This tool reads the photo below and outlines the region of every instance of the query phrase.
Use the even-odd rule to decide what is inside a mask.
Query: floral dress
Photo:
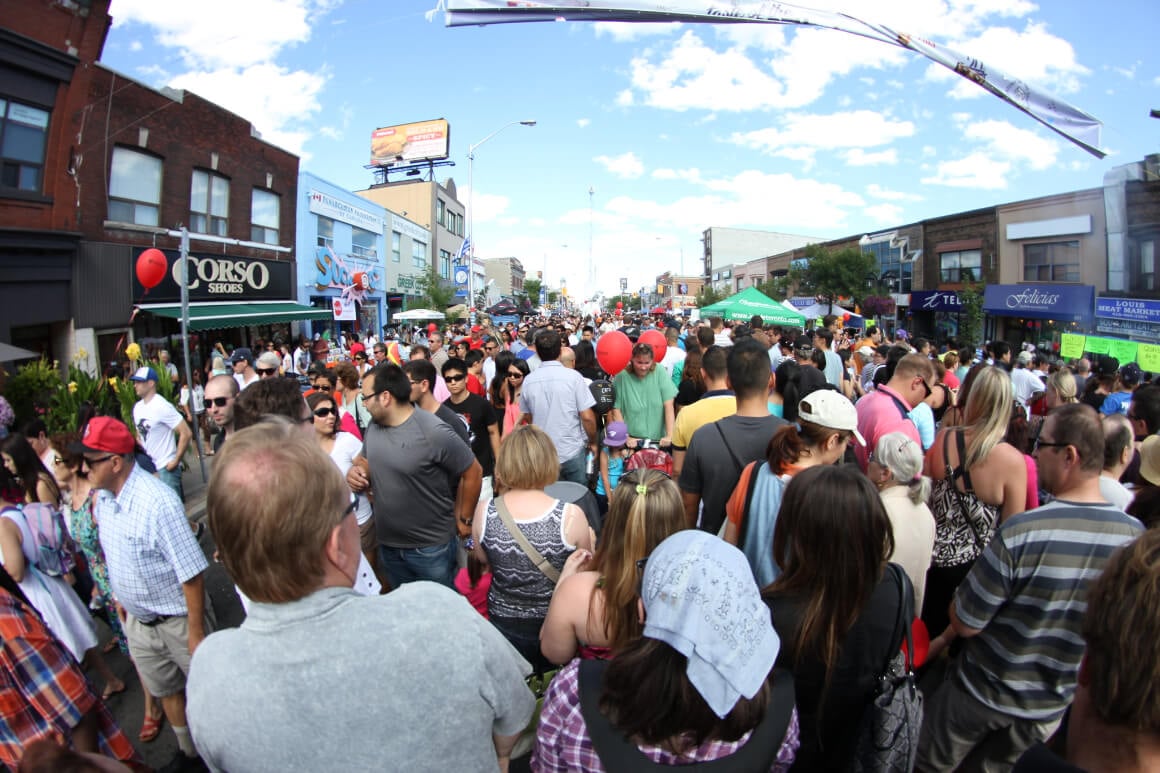
[[[91,575],[96,586],[100,602],[108,613],[106,618],[115,636],[122,653],[128,656],[129,652],[126,639],[119,616],[117,614],[108,574],[107,563],[99,539],[99,534],[92,507],[95,491],[85,498],[80,508],[73,510],[67,496],[62,506],[69,519],[70,529],[73,539],[83,552]]]

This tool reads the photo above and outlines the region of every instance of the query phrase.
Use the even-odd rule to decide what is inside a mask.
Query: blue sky
[[[871,4],[818,0],[811,6],[845,11],[950,46],[1046,89],[1104,121],[1105,160],[1097,159],[989,95],[911,52],[833,31],[759,25],[544,23],[446,29],[441,13],[426,19],[436,0],[205,0],[196,4],[151,0],[112,0],[113,23],[103,62],[150,85],[187,88],[249,119],[266,139],[301,155],[302,168],[351,190],[369,186],[369,135],[376,127],[440,117],[450,120],[452,168],[438,169],[439,180],[452,175],[467,202],[467,147],[508,123],[531,118],[538,126],[506,128],[475,152],[475,237],[477,258],[518,256],[530,272],[544,270],[551,285],[565,278],[575,294],[588,290],[589,254],[596,288],[615,293],[621,276],[637,289],[665,270],[700,274],[701,233],[708,226],[748,228],[830,237],[869,232],[961,210],[1101,185],[1106,170],[1160,151],[1160,122],[1147,114],[1160,106],[1160,55],[1152,39],[1160,24],[1156,0],[1115,0],[1094,6],[1074,0],[884,0]]]

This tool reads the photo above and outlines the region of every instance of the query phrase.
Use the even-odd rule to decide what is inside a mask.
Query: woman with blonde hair
[[[924,471],[934,482],[929,504],[936,522],[936,537],[931,568],[928,572],[922,617],[932,635],[945,629],[949,623],[947,609],[955,589],[966,576],[975,560],[990,541],[998,524],[1026,509],[1027,469],[1021,452],[1006,441],[1014,395],[1010,376],[999,367],[987,366],[974,373],[963,415],[962,425],[941,429],[925,459]]]
[[[931,480],[922,474],[923,452],[918,443],[899,431],[882,436],[868,458],[867,476],[876,487],[891,523],[894,537],[894,550],[889,559],[903,568],[911,580],[914,590],[916,609],[921,609],[923,603],[927,572],[930,566],[935,539],[935,520],[926,503],[931,491]]]
[[[546,617],[555,585],[565,570],[565,561],[583,564],[595,546],[595,536],[580,508],[548,495],[543,489],[557,480],[559,468],[555,446],[547,434],[531,424],[515,428],[501,443],[494,471],[496,496],[479,502],[472,523],[475,556],[491,566],[492,580],[488,595],[489,620],[539,672],[551,667],[540,653],[540,631]]]
[[[614,490],[599,546],[590,564],[567,564],[554,592],[540,636],[542,655],[554,664],[568,663],[578,652],[581,658],[605,657],[638,638],[642,629],[636,602],[640,577],[638,566],[664,539],[685,527],[682,500],[677,485],[660,471],[639,468],[624,475],[619,486]]]

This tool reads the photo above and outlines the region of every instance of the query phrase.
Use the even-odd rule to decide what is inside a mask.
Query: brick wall
[[[921,288],[916,284],[914,289],[961,289],[961,284],[942,284],[939,257],[939,245],[953,246],[953,242],[982,242],[977,248],[981,250],[984,282],[995,284],[998,280],[998,250],[996,245],[998,222],[996,208],[991,207],[924,221],[922,241],[923,247],[922,267],[923,281]]]

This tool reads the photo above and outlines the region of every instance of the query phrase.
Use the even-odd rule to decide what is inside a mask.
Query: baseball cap
[[[604,436],[604,444],[611,447],[621,447],[626,444],[628,435],[626,422],[614,421],[607,425]]]
[[[905,329],[898,329],[895,334],[896,339],[900,339],[904,340],[908,339],[909,335]]]
[[[856,352],[860,355],[865,359],[869,360],[875,354],[875,350],[870,345],[866,345],[859,348]]]
[[[837,430],[851,431],[861,445],[866,446],[864,438],[857,430],[858,419],[856,409],[849,399],[835,391],[827,390],[819,390],[803,398],[799,404],[798,416],[800,420]]]
[[[1119,372],[1120,380],[1126,385],[1135,385],[1140,383],[1143,377],[1143,373],[1139,365],[1134,362],[1129,362],[1120,368]]]
[[[136,370],[129,380],[136,382],[159,381],[158,376],[155,370],[151,367],[142,366]]]
[[[1023,365],[1027,365],[1031,364],[1032,360],[1032,356],[1031,352],[1027,351],[1021,351],[1017,356],[1017,362]]]
[[[478,325],[475,325],[471,327],[471,331],[469,332],[476,333],[482,332],[482,327]]]
[[[240,347],[235,349],[230,359],[231,364],[236,364],[239,362],[244,361],[248,364],[253,364],[254,358],[251,349],[244,347]]]
[[[1098,376],[1105,377],[1115,376],[1119,368],[1119,363],[1118,359],[1109,355],[1097,355],[1097,361],[1094,368]]]
[[[81,441],[70,444],[69,451],[76,454],[87,452],[97,452],[110,453],[122,455],[132,453],[136,446],[135,441],[124,422],[112,417],[93,417],[86,426]]]
[[[804,334],[798,336],[794,344],[795,349],[803,351],[813,351],[813,340],[811,336]]]

